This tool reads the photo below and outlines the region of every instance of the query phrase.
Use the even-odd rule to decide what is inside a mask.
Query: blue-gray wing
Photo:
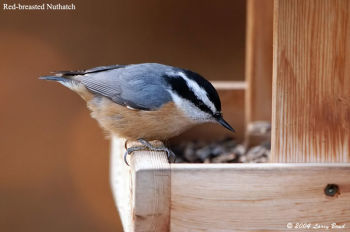
[[[118,104],[136,109],[145,110],[154,110],[166,103],[172,100],[171,96],[167,90],[167,85],[162,76],[166,73],[171,71],[173,67],[152,63],[144,64],[129,65],[111,69],[102,69],[102,71],[98,71],[90,72],[80,76],[77,79],[90,91],[105,96]]]

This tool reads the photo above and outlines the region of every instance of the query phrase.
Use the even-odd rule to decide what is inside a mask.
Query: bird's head
[[[188,117],[198,123],[209,122],[216,122],[220,124],[232,132],[236,131],[224,120],[221,108],[221,102],[218,94],[216,90],[211,83],[204,78],[200,75],[194,72],[187,70],[176,70],[173,72],[167,73],[164,77],[169,86],[169,91],[175,103],[186,115]]]

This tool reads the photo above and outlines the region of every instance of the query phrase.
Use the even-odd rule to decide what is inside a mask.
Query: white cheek
[[[195,121],[200,122],[208,122],[212,121],[212,116],[209,114],[204,112],[199,109],[193,104],[189,101],[178,96],[178,95],[171,93],[173,100],[177,107],[183,111],[188,117]]]

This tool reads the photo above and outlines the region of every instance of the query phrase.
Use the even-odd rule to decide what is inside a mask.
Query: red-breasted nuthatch
[[[56,81],[76,92],[87,102],[88,108],[92,111],[91,116],[96,119],[102,128],[111,133],[129,140],[138,140],[149,149],[160,150],[152,146],[145,140],[164,140],[172,137],[197,124],[208,122],[217,122],[233,132],[234,130],[223,118],[221,110],[221,103],[218,95],[212,84],[195,72],[170,66],[154,63],[142,63],[144,64],[121,65],[103,66],[81,71],[64,71],[56,72],[51,76],[44,76],[39,79]],[[162,149],[170,156],[172,152],[166,148]],[[129,149],[127,154],[140,148]]]

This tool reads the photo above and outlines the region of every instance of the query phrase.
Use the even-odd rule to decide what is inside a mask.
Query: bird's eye
[[[220,118],[222,116],[221,112],[218,112],[214,114],[215,119],[216,118]]]

